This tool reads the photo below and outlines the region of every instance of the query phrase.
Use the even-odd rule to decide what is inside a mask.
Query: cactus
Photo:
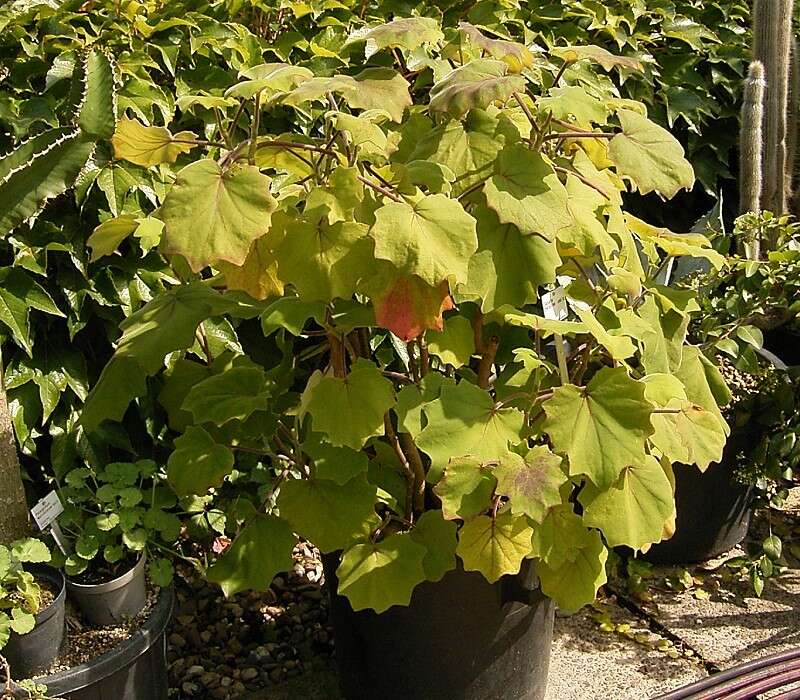
[[[114,130],[115,116],[113,63],[106,53],[92,49],[75,71],[74,81],[80,81],[82,97],[75,124],[48,130],[20,144],[15,150],[0,158],[0,202],[4,203],[0,215],[0,236],[4,236],[24,221],[36,216],[48,200],[61,194],[71,187],[91,156],[98,140],[110,138]]]
[[[777,214],[786,214],[788,207],[788,197],[791,187],[791,173],[787,173],[787,167],[793,159],[787,157],[788,144],[794,139],[788,136],[790,66],[793,40],[792,25],[794,0],[755,0],[753,8],[753,58],[763,64],[767,83],[764,122],[764,178],[760,209],[771,211]]]
[[[787,158],[785,170],[787,177],[787,196],[790,201],[790,208],[796,208],[796,194],[793,190],[792,185],[796,178],[796,160],[798,145],[798,132],[800,116],[800,43],[796,38],[793,42],[790,69],[790,86],[787,120]]]
[[[760,213],[763,190],[764,145],[763,141],[764,103],[766,87],[763,64],[759,61],[753,61],[750,65],[744,89],[744,98],[741,116],[740,159],[740,210],[742,214],[749,212]]]

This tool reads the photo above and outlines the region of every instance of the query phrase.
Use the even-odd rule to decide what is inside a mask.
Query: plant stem
[[[428,373],[430,369],[430,356],[427,345],[427,344],[424,332],[418,339],[418,343],[420,351],[420,374],[423,379]]]
[[[496,336],[492,336],[483,352],[479,365],[477,383],[480,388],[484,389],[488,389],[490,385],[490,378],[499,345],[500,339]]]
[[[564,341],[562,335],[558,333],[554,333],[554,340],[558,363],[560,377],[562,385],[566,385],[569,384],[569,376],[566,359],[566,355],[564,345]]]
[[[603,196],[606,199],[610,201],[611,197],[601,188],[580,173],[576,171],[554,165],[553,167],[555,171],[564,174],[573,176],[580,180],[584,184],[593,189]]]
[[[260,122],[260,99],[261,95],[258,91],[254,97],[254,110],[251,125],[251,134],[248,158],[249,165],[255,165],[256,153],[258,141],[258,134]]]
[[[229,150],[232,149],[232,142],[228,133],[224,128],[222,122],[221,115],[219,109],[215,107],[213,110],[214,112],[216,124],[222,138],[226,145]]]
[[[414,476],[412,495],[414,512],[418,513],[423,511],[425,506],[425,491],[426,477],[420,453],[417,448],[411,435],[407,433],[399,433],[399,439],[400,445],[403,451],[407,456],[408,462]]]
[[[403,374],[397,372],[385,370],[381,373],[386,377],[392,379],[400,383],[405,384],[413,384],[415,383],[413,379]]]
[[[577,139],[587,138],[602,139],[612,139],[617,135],[616,133],[602,132],[595,132],[574,131],[570,132],[556,132],[545,135],[543,139],[545,141],[570,138]]]
[[[407,483],[406,498],[406,509],[405,516],[407,520],[411,521],[413,517],[415,475],[401,446],[396,432],[392,424],[390,414],[387,412],[384,416],[384,423],[385,435],[396,455],[402,467],[405,474]]]
[[[360,175],[357,175],[357,179],[364,184],[395,202],[400,202],[403,200],[394,193],[383,187]]]
[[[478,190],[484,186],[485,181],[481,181],[474,184],[469,187],[460,194],[457,199],[460,201],[461,199],[465,198],[474,192]]]
[[[554,82],[552,87],[556,87],[559,83],[561,79],[570,65],[572,65],[573,61],[564,61],[564,63],[561,67],[559,71],[554,78]]]

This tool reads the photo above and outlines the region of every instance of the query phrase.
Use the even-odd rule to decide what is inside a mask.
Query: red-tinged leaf
[[[212,550],[215,554],[220,555],[227,550],[231,543],[231,540],[227,537],[223,536],[219,536],[213,541],[212,546]]]
[[[436,287],[431,287],[415,275],[395,278],[378,297],[374,298],[376,319],[379,325],[391,331],[404,341],[410,341],[429,329],[439,331],[443,329],[443,312],[455,308],[450,296],[448,283],[445,279]]]

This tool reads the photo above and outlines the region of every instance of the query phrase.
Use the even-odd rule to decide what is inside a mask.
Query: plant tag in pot
[[[558,286],[551,292],[546,293],[542,297],[542,305],[545,318],[557,320],[566,320],[569,313],[564,287]]]
[[[31,513],[38,527],[42,531],[52,525],[60,514],[64,512],[64,508],[56,491],[52,491],[33,506]]]
[[[34,505],[30,512],[41,532],[49,528],[54,539],[57,545],[64,555],[68,555],[69,553],[65,538],[57,522],[57,517],[64,512],[64,508],[56,491],[52,491]]]

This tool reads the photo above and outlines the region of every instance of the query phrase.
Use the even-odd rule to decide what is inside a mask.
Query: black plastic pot
[[[71,600],[76,603],[89,623],[99,627],[115,625],[136,616],[144,607],[147,597],[145,570],[146,557],[142,555],[134,567],[120,576],[110,581],[99,584],[80,584],[67,578],[67,588]]]
[[[672,538],[653,546],[642,558],[654,564],[677,565],[696,563],[709,560],[731,549],[743,541],[747,533],[753,511],[753,486],[736,482],[733,477],[736,466],[736,455],[744,449],[752,446],[756,438],[751,432],[734,432],[728,439],[721,462],[713,464],[703,473],[695,466],[675,465],[676,530]]]
[[[800,332],[786,326],[764,332],[764,345],[767,348],[789,366],[800,366]]]
[[[554,606],[538,589],[530,566],[517,577],[506,577],[494,584],[488,583],[481,574],[457,569],[450,572],[438,583],[426,582],[415,588],[409,607],[396,606],[381,614],[370,611],[354,612],[346,598],[333,593],[338,583],[335,574],[338,558],[330,555],[323,559],[331,600],[331,611],[342,693],[347,700],[540,700],[544,697],[549,666]]]
[[[48,677],[38,678],[37,682],[48,686],[47,696],[65,698],[69,700],[166,700],[168,696],[168,687],[165,630],[172,614],[174,603],[174,590],[170,587],[161,590],[157,601],[148,619],[132,636],[104,654],[87,663]]]
[[[11,668],[12,677],[21,679],[30,677],[42,672],[49,668],[59,653],[64,637],[65,607],[66,594],[64,577],[58,570],[42,565],[33,565],[25,568],[35,575],[36,580],[49,582],[57,592],[55,599],[50,605],[35,616],[35,626],[32,631],[24,635],[11,634],[9,641],[2,651]]]

